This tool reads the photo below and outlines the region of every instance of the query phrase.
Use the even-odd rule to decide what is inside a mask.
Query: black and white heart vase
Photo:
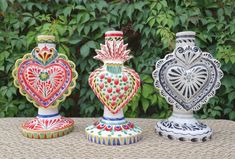
[[[173,53],[166,55],[164,59],[160,59],[156,64],[156,68],[153,73],[154,83],[155,87],[159,89],[160,94],[166,99],[169,104],[173,105],[173,112],[170,118],[156,123],[155,131],[161,136],[182,141],[203,142],[212,138],[212,129],[206,125],[196,120],[193,116],[193,111],[199,110],[203,104],[207,103],[209,99],[215,95],[215,92],[221,85],[220,81],[223,76],[223,72],[221,70],[219,61],[213,58],[211,54],[206,52],[202,52],[195,44],[195,32],[187,31],[185,32],[180,32],[176,34],[176,47]]]

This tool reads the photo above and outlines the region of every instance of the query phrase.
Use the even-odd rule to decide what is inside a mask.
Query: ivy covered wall
[[[140,74],[141,80],[141,87],[138,93],[125,109],[126,117],[164,118],[169,116],[173,107],[168,105],[153,86],[153,81],[151,76],[156,60],[163,57],[174,49],[175,43],[175,33],[181,31],[189,30],[197,32],[197,45],[203,50],[211,53],[221,62],[224,75],[221,88],[217,91],[217,95],[211,99],[207,105],[197,112],[196,116],[200,118],[215,118],[235,120],[235,11],[235,1],[231,0],[146,0],[105,0],[15,0],[3,1],[0,1],[0,38],[0,117],[19,116],[35,116],[38,110],[23,98],[13,84],[13,79],[11,73],[16,60],[32,50],[36,44],[35,37],[40,34],[52,34],[56,36],[58,42],[57,48],[60,52],[65,54],[76,63],[79,75],[76,88],[71,95],[61,105],[61,110],[65,115],[78,117],[98,116],[102,115],[103,107],[90,88],[87,81],[90,72],[102,65],[102,62],[92,59],[96,54],[93,49],[99,48],[99,44],[104,42],[104,33],[109,30],[123,30],[125,37],[125,42],[129,43],[129,48],[135,58],[126,63]]]

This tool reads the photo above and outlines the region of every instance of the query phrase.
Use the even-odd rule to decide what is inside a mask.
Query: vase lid
[[[51,35],[38,35],[37,38],[37,43],[55,43],[56,41],[55,40],[55,36]]]
[[[176,35],[176,39],[183,38],[195,38],[196,33],[192,31],[185,31],[181,32],[177,32]]]
[[[123,32],[121,31],[107,31],[105,34],[105,38],[110,37],[123,37]]]

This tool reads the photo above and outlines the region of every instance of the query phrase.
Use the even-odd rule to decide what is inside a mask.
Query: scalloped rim
[[[32,57],[31,53],[28,53],[24,55],[23,58],[17,60],[15,64],[15,67],[12,72],[12,75],[14,79],[14,85],[18,88],[21,95],[25,96],[28,101],[34,104],[35,107],[40,108],[55,108],[59,106],[59,104],[65,100],[67,96],[69,96],[72,92],[72,91],[76,86],[76,81],[78,77],[78,74],[75,69],[76,67],[76,66],[73,61],[68,60],[67,56],[63,54],[59,53],[57,58],[61,58],[60,57],[64,58],[68,62],[71,67],[72,73],[74,77],[73,77],[69,86],[64,92],[61,97],[60,97],[53,102],[50,106],[46,107],[40,106],[31,96],[27,94],[19,84],[18,81],[17,75],[18,71],[18,67],[22,61],[28,59],[27,57]],[[72,83],[72,87],[71,85]]]

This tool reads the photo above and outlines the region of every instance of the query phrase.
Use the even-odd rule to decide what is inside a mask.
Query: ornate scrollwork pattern
[[[153,73],[154,83],[156,87],[160,89],[160,94],[166,98],[168,102],[174,106],[179,109],[192,110],[196,110],[200,109],[202,105],[206,103],[209,99],[211,97],[215,95],[215,91],[220,87],[220,80],[223,76],[223,73],[220,69],[220,65],[219,61],[215,60],[209,53],[203,52],[196,46],[191,46],[187,45],[183,47],[177,47],[173,53],[167,55],[164,59],[160,60],[156,63],[156,69]]]
[[[199,122],[192,124],[185,123],[183,124],[176,123],[172,121],[166,120],[162,121],[161,120],[161,124],[167,128],[172,129],[176,129],[184,131],[195,131],[202,130],[208,126],[204,124],[200,122]]]

